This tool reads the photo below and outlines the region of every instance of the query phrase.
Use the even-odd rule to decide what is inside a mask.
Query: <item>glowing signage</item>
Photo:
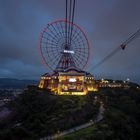
[[[70,77],[69,82],[76,82],[76,78],[71,78]]]
[[[74,54],[74,51],[72,50],[64,50],[64,53],[67,53]]]

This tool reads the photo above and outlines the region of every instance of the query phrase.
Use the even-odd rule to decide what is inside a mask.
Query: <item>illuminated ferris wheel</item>
[[[85,34],[81,28],[77,25],[73,23],[66,20],[58,20],[56,21],[51,23],[46,26],[41,34],[40,39],[40,50],[43,60],[48,67],[54,71],[55,70],[64,70],[70,68],[74,68],[83,69],[86,65],[88,61],[89,55],[89,43],[87,38]]]

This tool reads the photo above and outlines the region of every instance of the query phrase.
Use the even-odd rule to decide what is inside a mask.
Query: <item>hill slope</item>
[[[0,78],[0,88],[24,88],[28,86],[26,85],[37,85],[38,82],[34,80],[20,80],[16,79],[4,78]]]

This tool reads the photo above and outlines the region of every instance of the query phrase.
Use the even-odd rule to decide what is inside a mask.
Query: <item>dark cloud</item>
[[[87,69],[95,75],[99,77],[103,76],[104,77],[120,78],[124,79],[128,77],[133,80],[140,81],[140,72],[139,74],[140,65],[139,61],[140,57],[139,55],[140,49],[139,45],[140,43],[140,38],[136,39],[135,41],[128,45],[128,47],[125,51],[121,51],[112,58],[98,68],[94,70],[93,66],[97,63],[113,49],[118,46],[140,27],[140,17],[139,19],[140,7],[139,9],[140,1],[138,0],[107,0],[109,1],[101,0],[77,0],[76,5],[75,22],[81,26],[85,30],[88,37],[90,41],[92,53],[91,59],[89,63],[89,67]],[[42,65],[41,58],[37,47],[39,39],[39,34],[46,24],[57,19],[61,19],[65,17],[65,0],[1,0],[0,3],[0,77],[29,78],[36,78],[49,69]]]

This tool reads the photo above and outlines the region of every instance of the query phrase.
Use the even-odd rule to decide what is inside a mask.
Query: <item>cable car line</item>
[[[107,60],[114,56],[117,52],[121,50],[125,50],[125,49],[129,43],[130,43],[135,39],[140,36],[140,29],[138,29],[135,33],[131,35],[128,39],[123,42],[120,46],[116,48],[112,51],[105,57],[103,59],[93,66],[93,69],[95,69],[99,67],[101,65],[107,61],[109,61]]]
[[[75,0],[66,0],[66,16],[65,29],[66,39],[66,43],[65,43],[67,48],[69,48],[71,44],[72,37],[73,27],[74,20],[75,10]]]

